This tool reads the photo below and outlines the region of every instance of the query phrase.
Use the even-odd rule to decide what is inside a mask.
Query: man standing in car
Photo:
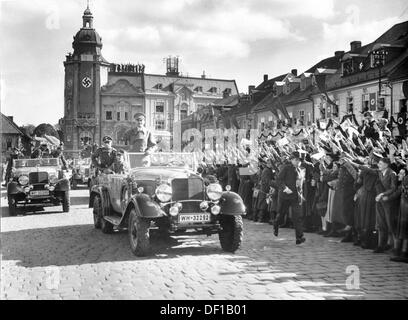
[[[136,128],[132,129],[128,134],[130,147],[129,152],[142,152],[148,155],[154,151],[156,146],[156,142],[151,131],[146,128],[145,124],[146,116],[142,113],[138,113],[133,117],[136,121]]]

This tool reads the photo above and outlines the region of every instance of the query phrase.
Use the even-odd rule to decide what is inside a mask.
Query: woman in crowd
[[[328,187],[327,208],[325,216],[322,219],[322,229],[327,231],[325,237],[337,236],[333,221],[333,215],[334,207],[333,207],[336,189],[338,181],[339,163],[334,161],[332,164],[332,169],[326,169],[322,164],[322,183],[326,183]]]
[[[361,183],[361,187],[356,194],[356,223],[355,227],[357,231],[356,245],[361,244],[361,247],[365,249],[372,249],[376,246],[374,233],[376,220],[375,215],[375,203],[376,191],[375,187],[377,182],[378,177],[377,173],[362,167],[359,171],[359,179]],[[367,156],[366,166],[376,170],[379,158],[373,154],[369,159]]]

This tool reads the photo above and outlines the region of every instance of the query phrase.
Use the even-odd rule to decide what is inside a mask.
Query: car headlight
[[[215,215],[218,215],[219,214],[221,209],[220,206],[216,205],[214,205],[211,209],[211,213]]]
[[[211,200],[215,201],[220,199],[222,195],[222,189],[221,185],[214,183],[212,184],[210,184],[207,188],[207,194],[208,196]]]
[[[22,185],[24,185],[28,184],[29,180],[28,176],[24,175],[22,175],[18,178],[18,182]]]
[[[169,185],[165,184],[160,184],[156,189],[156,195],[158,199],[162,202],[167,202],[171,200],[172,194],[172,189]]]
[[[49,182],[53,184],[57,182],[58,181],[58,177],[55,175],[50,175],[49,178]]]
[[[204,211],[208,209],[209,205],[207,201],[204,201],[199,204],[201,205],[199,205],[201,210]]]
[[[170,215],[172,216],[176,216],[179,212],[179,207],[177,206],[172,206],[169,210]]]

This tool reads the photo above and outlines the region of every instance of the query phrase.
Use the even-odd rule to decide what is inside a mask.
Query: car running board
[[[120,224],[121,220],[121,218],[116,216],[105,216],[104,219],[109,222],[113,224],[114,226],[118,226]]]

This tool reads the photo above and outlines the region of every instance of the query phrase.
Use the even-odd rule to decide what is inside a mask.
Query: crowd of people
[[[251,165],[240,160],[231,163],[208,165],[203,163],[201,173],[208,182],[219,182],[224,188],[228,185],[243,198],[247,211],[246,217],[257,222],[268,223],[273,226],[274,235],[278,236],[280,227],[291,227],[295,229],[296,245],[305,242],[304,232],[315,232],[325,237],[342,237],[341,242],[350,242],[365,249],[372,249],[374,253],[391,252],[391,261],[408,262],[408,139],[406,135],[392,136],[386,119],[375,120],[370,112],[366,112],[364,123],[355,128],[349,120],[321,128],[320,124],[314,126],[313,134],[305,129],[303,137],[294,132],[282,131],[277,139],[267,139],[259,143],[257,172],[240,170]],[[94,166],[104,172],[124,172],[123,150],[116,151],[112,146],[112,137],[105,136],[101,147],[94,146],[88,152]],[[138,125],[135,140],[136,151],[150,153],[155,147],[150,134],[144,126],[145,114],[137,114]],[[31,157],[51,157],[60,158],[63,167],[68,168],[70,163],[64,158],[62,145],[51,152],[47,146],[43,144],[32,152]],[[10,154],[8,165],[5,174],[5,182],[10,175],[12,160],[18,158],[22,153],[16,148]],[[246,152],[251,153],[250,147]]]
[[[240,168],[246,165],[237,163],[208,166],[204,167],[204,176],[216,179],[224,186],[229,185],[231,190],[239,193],[247,208],[247,218],[257,222],[269,223],[273,226],[274,234],[278,237],[279,227],[291,227],[295,229],[297,245],[305,241],[304,232],[314,232],[326,237],[342,237],[341,242],[350,242],[365,249],[371,249],[375,253],[389,252],[391,261],[408,262],[408,149],[406,137],[392,137],[384,119],[375,120],[370,113],[366,113],[364,123],[358,127],[350,126],[346,128],[338,123],[330,128],[316,129],[314,143],[310,134],[300,141],[293,133],[281,139],[261,142],[257,174],[240,174]]]

